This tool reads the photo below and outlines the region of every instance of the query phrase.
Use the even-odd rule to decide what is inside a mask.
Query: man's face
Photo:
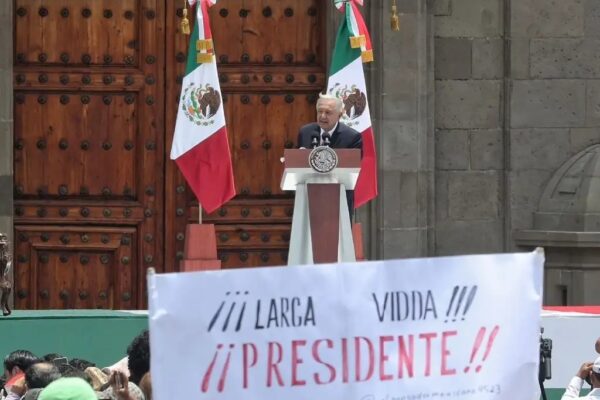
[[[336,109],[336,101],[334,100],[324,99],[326,100],[319,100],[317,107],[317,120],[318,124],[324,131],[328,131],[332,130],[341,117],[342,112]]]

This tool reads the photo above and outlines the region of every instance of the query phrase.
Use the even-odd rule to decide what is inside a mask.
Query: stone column
[[[368,19],[374,46],[375,62],[366,65],[369,85],[369,97],[379,162],[379,197],[359,212],[359,220],[364,223],[367,238],[366,243],[369,259],[384,259],[426,256],[434,252],[433,230],[434,222],[433,193],[434,185],[433,76],[433,40],[432,19],[427,0],[405,0],[397,2],[400,15],[400,32],[393,32],[390,27],[390,1],[370,2]]]
[[[13,41],[13,1],[0,1],[0,124],[0,231],[8,234],[9,239],[13,242],[13,156],[13,89],[12,85],[13,79],[12,67]]]

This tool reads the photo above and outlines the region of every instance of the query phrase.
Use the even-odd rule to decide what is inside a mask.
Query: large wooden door
[[[177,271],[183,248],[185,225],[197,219],[198,206],[173,162],[168,159],[189,38],[178,33],[182,1],[160,0],[13,0],[15,5],[14,70],[15,308],[145,308],[145,270],[153,266],[159,271]],[[217,224],[217,241],[224,268],[278,265],[286,263],[293,199],[279,190],[282,149],[294,146],[299,126],[314,119],[317,94],[325,85],[324,48],[324,24],[327,2],[319,0],[221,0],[210,10],[235,172],[238,197],[204,220]]]
[[[15,0],[14,154],[15,214],[15,308],[136,308],[145,305],[144,272],[147,266],[162,266],[163,255],[164,121],[163,91],[164,47],[164,0]]]
[[[292,197],[279,189],[282,166],[280,160],[284,149],[294,147],[299,126],[314,120],[317,94],[325,85],[324,47],[325,13],[329,2],[320,0],[220,0],[210,9],[211,23],[215,44],[236,181],[236,198],[216,212],[203,218],[205,222],[216,223],[218,250],[223,268],[286,265],[293,203]],[[170,162],[167,166],[166,203],[166,267],[176,271],[176,259],[182,257],[184,225],[197,219],[197,204],[174,165]],[[167,31],[174,31],[173,36],[167,39],[167,130],[172,131],[176,113],[187,45],[187,37],[176,33],[178,20],[174,13],[182,10],[167,9]]]

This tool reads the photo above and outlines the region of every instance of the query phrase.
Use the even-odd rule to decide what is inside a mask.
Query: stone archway
[[[516,243],[524,248],[544,247],[546,255],[544,293],[544,305],[570,305],[597,304],[600,300],[596,284],[600,278],[600,144],[589,147],[573,156],[557,169],[547,184],[539,201],[538,209],[534,214],[534,225],[532,230],[522,230],[515,232]]]

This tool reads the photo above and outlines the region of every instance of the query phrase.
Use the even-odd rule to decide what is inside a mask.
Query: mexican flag
[[[345,106],[345,111],[342,115],[340,121],[361,133],[363,141],[363,156],[361,164],[361,169],[355,189],[355,209],[377,196],[377,161],[374,138],[368,104],[363,62],[369,62],[373,60],[373,55],[371,41],[363,19],[356,4],[362,4],[362,1],[356,0],[345,1],[335,0],[336,7],[345,14],[337,35],[331,66],[327,92],[331,95],[341,98]]]
[[[207,9],[217,0],[199,0],[197,7],[197,18],[190,40],[187,64],[183,83],[170,158],[175,161],[204,210],[209,214],[235,196],[235,186],[221,93]]]

